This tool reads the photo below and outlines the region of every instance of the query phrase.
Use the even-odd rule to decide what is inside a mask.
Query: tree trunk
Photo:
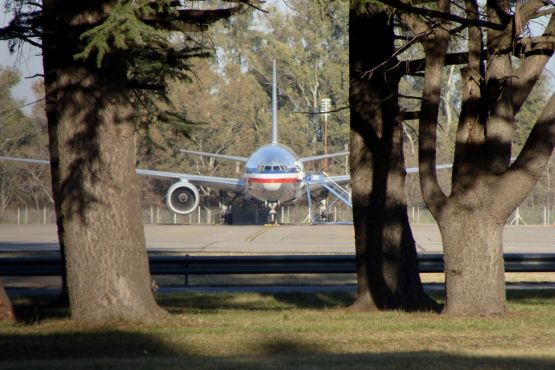
[[[7,294],[1,281],[0,282],[0,322],[10,322],[15,321],[15,317],[12,305],[10,300]]]
[[[123,319],[142,321],[153,321],[161,317],[163,312],[156,304],[150,289],[151,284],[141,216],[140,200],[135,170],[134,128],[132,122],[133,111],[125,91],[121,91],[122,71],[115,66],[109,71],[92,71],[86,68],[71,68],[59,71],[60,83],[58,134],[60,143],[61,199],[67,250],[67,271],[72,317],[89,322],[103,322],[108,320]]]
[[[351,147],[350,152],[351,180],[357,263],[358,296],[352,308],[361,310],[388,309],[425,310],[438,308],[434,301],[424,293],[419,275],[416,250],[407,215],[405,187],[405,176],[400,115],[397,99],[398,76],[386,74],[388,64],[383,63],[393,54],[393,29],[388,15],[383,7],[369,4],[362,8],[360,2],[352,0],[349,20],[350,64]]]
[[[419,175],[423,199],[440,226],[445,254],[446,286],[446,313],[460,315],[480,315],[503,314],[505,309],[504,270],[502,244],[503,227],[512,210],[520,204],[542,174],[555,145],[555,93],[550,99],[537,121],[516,161],[511,164],[510,156],[515,124],[514,117],[531,92],[554,49],[554,43],[539,42],[527,46],[524,52],[514,46],[520,38],[522,27],[530,23],[543,6],[543,2],[529,2],[515,9],[508,0],[490,1],[483,4],[475,0],[465,1],[468,40],[467,63],[461,70],[463,79],[461,110],[456,137],[451,192],[448,196],[439,185],[436,166],[440,100],[442,88],[442,78],[451,40],[456,40],[455,27],[448,24],[446,14],[459,15],[460,9],[447,0],[437,1],[437,9],[442,16],[426,18],[419,15],[422,9],[403,3],[386,1],[394,7],[399,7],[396,12],[403,25],[408,27],[419,40],[425,52],[424,78],[419,116]],[[555,28],[555,17],[551,16],[542,36],[551,36]],[[480,25],[483,11],[495,27]],[[522,60],[516,71],[512,64],[516,56]]]
[[[465,211],[464,204],[449,206],[449,210],[439,219],[444,251],[446,290],[446,305],[444,310],[445,314],[460,315],[481,315],[504,314],[506,304],[502,239],[504,223],[496,223],[481,211]]]
[[[44,25],[43,46],[43,64],[44,76],[45,98],[45,109],[48,125],[48,130],[52,192],[54,199],[60,199],[60,173],[59,164],[57,128],[58,123],[57,118],[55,93],[54,89],[56,80],[56,49],[52,47],[56,42],[56,22],[48,22]],[[52,302],[52,305],[61,306],[69,306],[69,297],[67,285],[66,255],[64,231],[63,215],[60,202],[55,201],[54,205],[56,218],[57,232],[59,242],[62,265],[63,266],[61,276],[62,281],[60,293],[56,299]],[[43,12],[45,19],[54,19],[55,15],[55,5],[56,1],[50,0],[45,0],[43,3]]]
[[[75,60],[74,56],[81,48],[79,37],[84,28],[79,22],[98,23],[105,14],[96,10],[109,11],[108,2],[91,11],[89,3],[53,2],[53,13],[58,15],[55,43],[43,45],[46,50],[55,50],[55,54],[45,52],[44,56],[53,58],[45,63],[57,73],[54,80],[45,80],[47,92],[54,95],[56,113],[50,134],[55,135],[59,164],[59,186],[56,199],[61,211],[63,232],[62,237],[66,250],[67,278],[72,319],[98,325],[113,320],[153,322],[165,316],[166,312],[158,307],[153,297],[141,215],[139,191],[135,170],[133,107],[129,99],[126,81],[127,71],[124,59],[116,55],[105,55],[101,67],[97,67],[94,61]]]

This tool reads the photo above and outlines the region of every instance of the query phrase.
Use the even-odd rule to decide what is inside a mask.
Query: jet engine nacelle
[[[175,213],[180,214],[188,214],[195,210],[199,204],[200,196],[197,188],[192,184],[186,181],[181,181],[172,185],[167,192],[166,201],[168,208]]]

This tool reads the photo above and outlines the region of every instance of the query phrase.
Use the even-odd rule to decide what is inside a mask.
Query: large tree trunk
[[[482,210],[466,211],[468,204],[459,204],[455,202],[446,209],[439,220],[439,224],[442,237],[444,254],[446,287],[446,305],[444,309],[445,314],[462,315],[488,315],[504,313],[506,300],[505,295],[504,265],[502,239],[504,223],[493,221],[491,217],[484,215]]]
[[[67,271],[72,317],[90,322],[101,322],[114,319],[125,319],[143,321],[152,321],[162,317],[162,310],[157,307],[150,289],[151,284],[141,216],[140,199],[135,170],[135,157],[133,117],[132,107],[121,84],[125,73],[116,65],[109,70],[92,71],[87,68],[70,68],[59,70],[58,138],[60,143],[61,201],[67,250]]]
[[[419,277],[417,256],[414,241],[407,216],[405,186],[405,170],[402,143],[402,130],[397,99],[398,76],[385,74],[389,64],[384,64],[393,53],[393,29],[388,15],[383,7],[368,4],[362,8],[361,2],[353,0],[349,17],[350,65],[351,146],[350,153],[351,180],[357,263],[358,296],[352,308],[364,310],[381,309],[400,309],[414,310],[437,309],[436,303],[425,294]]]
[[[156,305],[151,289],[151,283],[142,222],[138,186],[135,170],[133,107],[128,97],[126,82],[126,66],[124,60],[116,55],[105,56],[100,69],[91,61],[75,60],[74,56],[79,50],[79,35],[84,30],[80,22],[95,24],[109,7],[105,4],[97,4],[100,13],[89,11],[88,4],[57,2],[59,19],[68,23],[58,23],[56,44],[43,47],[56,50],[54,64],[44,62],[56,71],[55,86],[45,86],[47,92],[55,93],[56,113],[51,133],[55,135],[59,165],[59,186],[57,200],[62,216],[63,242],[66,248],[67,279],[72,317],[77,320],[97,324],[120,319],[153,323],[167,313]]]

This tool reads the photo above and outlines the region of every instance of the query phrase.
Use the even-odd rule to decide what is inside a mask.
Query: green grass
[[[0,326],[0,368],[5,369],[258,369],[549,369],[555,368],[555,291],[510,291],[507,315],[502,317],[476,318],[447,317],[431,313],[378,312],[366,313],[349,312],[344,309],[354,298],[348,294],[195,294],[161,295],[158,301],[174,314],[163,323],[153,326],[116,323],[103,327],[88,327],[68,320],[64,311],[33,308],[23,301],[18,303],[20,323]]]

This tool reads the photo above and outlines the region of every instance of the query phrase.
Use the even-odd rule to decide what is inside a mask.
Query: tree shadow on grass
[[[554,358],[539,358],[519,356],[505,357],[501,356],[495,357],[467,354],[458,354],[435,351],[413,352],[409,351],[387,352],[373,351],[369,343],[366,353],[336,353],[325,348],[319,348],[317,338],[313,341],[298,341],[283,337],[270,337],[255,342],[246,350],[226,355],[212,355],[209,349],[190,348],[186,345],[163,338],[161,334],[151,335],[145,333],[117,330],[101,330],[97,329],[51,334],[14,334],[0,331],[0,346],[1,350],[0,365],[1,369],[25,369],[29,368],[62,369],[166,369],[240,369],[244,370],[259,369],[432,369],[485,369],[552,369],[555,365]]]
[[[354,293],[335,293],[211,293],[207,294],[203,293],[183,293],[158,296],[158,302],[173,313],[182,313],[191,310],[216,311],[225,310],[276,311],[284,311],[292,309],[318,309],[343,308],[348,306],[352,301],[354,297]]]
[[[193,311],[215,312],[223,310],[262,311],[285,311],[299,309],[312,309],[316,310],[331,309],[340,309],[348,307],[355,297],[355,293],[345,292],[327,292],[325,293],[184,293],[162,294],[157,297],[158,302],[173,314],[181,314]],[[47,319],[57,319],[70,317],[69,309],[49,306],[43,299],[19,302],[15,301],[14,308],[18,322],[25,324],[35,324]],[[539,301],[547,300],[550,305],[555,298],[555,290],[512,290],[507,292],[509,303],[537,305]],[[441,302],[443,298],[443,292],[435,291],[430,293],[436,301]]]
[[[159,295],[158,302],[174,313],[182,313],[192,310],[216,311],[223,310],[274,311],[285,311],[295,309],[339,309],[349,307],[356,293],[346,292],[316,292],[314,293],[180,293],[168,295]],[[538,300],[555,300],[555,290],[509,290],[507,294],[508,303],[521,303],[538,304]],[[428,292],[433,299],[440,303],[444,301],[444,291],[439,291]]]
[[[70,314],[69,308],[51,303],[52,302],[51,298],[39,297],[31,297],[21,298],[14,299],[13,304],[14,310],[17,321],[21,324],[31,325],[39,323],[45,320],[54,319],[60,319],[69,318]]]

